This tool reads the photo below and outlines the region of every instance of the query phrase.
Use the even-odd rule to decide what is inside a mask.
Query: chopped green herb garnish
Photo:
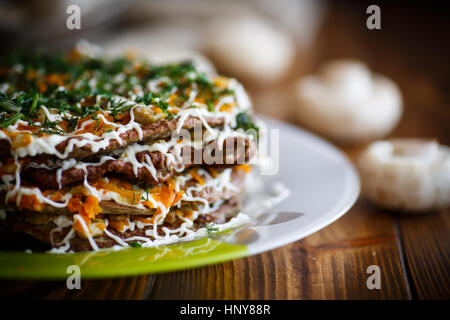
[[[17,113],[11,117],[5,119],[0,122],[0,127],[4,128],[8,127],[8,126],[13,124],[20,119],[23,119],[24,117],[25,116],[21,113]]]
[[[142,248],[142,244],[140,242],[136,241],[134,242],[130,242],[129,245],[130,247],[137,248]]]
[[[259,128],[252,122],[250,117],[244,112],[243,112],[236,114],[236,129],[242,129],[245,131],[251,130],[255,131],[253,132],[255,140],[258,140],[259,136]]]
[[[219,229],[214,222],[212,223],[211,223],[207,225],[205,225],[205,227],[207,231],[208,234],[214,233],[219,231]]]
[[[208,111],[212,112],[216,110],[215,109],[214,104],[212,100],[207,100],[206,102],[208,109]]]
[[[5,111],[13,113],[19,112],[21,109],[19,106],[12,101],[10,100],[6,100],[0,101],[0,108],[4,110]]]
[[[64,134],[73,132],[77,127],[78,122],[86,117],[96,120],[95,129],[99,127],[100,122],[94,117],[99,111],[109,113],[115,122],[123,120],[120,116],[139,104],[158,106],[164,113],[166,119],[173,119],[176,114],[170,107],[183,108],[195,108],[189,100],[194,92],[197,99],[205,101],[207,109],[211,112],[215,111],[215,104],[222,96],[234,94],[234,90],[218,88],[207,74],[199,72],[191,61],[172,64],[155,66],[143,61],[132,61],[123,57],[115,59],[101,59],[80,55],[74,58],[65,53],[50,54],[42,51],[16,50],[8,54],[0,57],[0,83],[8,83],[7,87],[0,95],[0,113],[2,118],[1,125],[6,126],[14,124],[14,120],[25,119],[30,126],[43,127],[36,133],[43,132],[51,134]],[[44,106],[53,113],[57,112],[65,122],[59,129],[47,120],[42,125],[37,118],[39,109]],[[156,89],[148,85],[150,81],[155,81]],[[244,121],[239,121],[238,127],[245,127]]]
[[[144,201],[149,201],[149,190],[147,187],[145,190],[145,196],[141,196],[141,197],[140,199]]]
[[[30,106],[29,115],[32,116],[36,111],[36,110],[39,98],[39,94],[37,92],[34,96],[31,107]]]

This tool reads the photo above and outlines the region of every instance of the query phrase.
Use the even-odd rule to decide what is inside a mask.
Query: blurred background
[[[397,83],[403,96],[403,116],[391,135],[398,136],[437,138],[444,144],[450,144],[449,83],[449,17],[444,2],[376,1],[381,9],[381,30],[369,30],[366,26],[368,1],[272,0],[169,0],[165,1],[147,0],[47,0],[21,0],[17,1],[1,0],[0,5],[0,34],[2,41],[1,51],[16,47],[39,46],[49,48],[66,48],[74,46],[82,38],[103,48],[108,52],[137,51],[158,62],[168,62],[186,58],[196,60],[204,70],[238,78],[248,90],[257,112],[305,126],[298,111],[299,103],[295,96],[296,84],[304,75],[317,72],[321,65],[333,59],[344,58],[358,59],[375,72],[383,74]],[[81,29],[69,30],[66,26],[67,6],[77,4],[81,10]]]

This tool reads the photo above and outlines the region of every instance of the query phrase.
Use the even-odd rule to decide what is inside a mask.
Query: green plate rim
[[[153,248],[129,248],[117,251],[111,250],[104,250],[96,252],[91,252],[60,254],[42,253],[0,252],[0,278],[7,279],[30,279],[53,280],[68,278],[72,273],[67,273],[67,266],[76,265],[80,267],[81,279],[107,278],[160,273],[208,265],[244,257],[250,255],[247,246],[227,243],[209,237],[205,237],[198,240]],[[194,251],[201,248],[199,253]]]

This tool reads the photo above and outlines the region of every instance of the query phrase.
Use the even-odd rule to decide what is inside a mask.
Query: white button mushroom
[[[425,211],[440,208],[444,208],[450,205],[450,148],[431,141],[416,139],[394,139],[389,141],[378,141],[368,146],[358,159],[358,166],[360,171],[364,194],[371,200],[380,206],[407,211]]]
[[[287,33],[277,29],[259,17],[250,15],[238,16],[223,18],[214,22],[208,29],[205,36],[206,49],[211,56],[214,62],[223,70],[234,76],[242,77],[260,83],[269,83],[275,81],[285,74],[292,62],[295,54],[295,46],[294,42]]]
[[[139,57],[143,57],[155,64],[166,64],[175,63],[188,60],[193,62],[197,69],[202,72],[209,74],[216,74],[215,66],[203,55],[180,40],[182,39],[191,43],[195,43],[196,39],[195,32],[191,30],[181,29],[181,26],[165,26],[163,25],[158,28],[152,29],[145,27],[133,29],[114,37],[114,38],[105,40],[102,44],[105,54],[112,57],[121,56],[125,53],[129,52],[133,52]]]
[[[399,89],[392,81],[381,75],[371,73],[365,64],[354,60],[337,60],[324,66],[318,75],[311,75],[299,80],[295,88],[295,95],[299,105],[296,110],[300,122],[306,126],[331,139],[344,143],[353,143],[373,140],[387,135],[397,124],[402,114],[402,101]]]

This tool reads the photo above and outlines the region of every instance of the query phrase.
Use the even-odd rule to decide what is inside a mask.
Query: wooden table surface
[[[269,252],[233,261],[194,269],[164,274],[100,280],[82,280],[82,290],[67,290],[64,282],[43,281],[0,281],[0,297],[94,299],[342,299],[450,299],[450,224],[449,209],[426,215],[403,215],[376,208],[361,198],[346,215],[328,227],[304,239]],[[405,114],[392,136],[437,138],[441,143],[450,145],[450,128],[449,33],[446,14],[420,6],[410,8],[382,5],[382,30],[370,31],[365,28],[365,8],[333,4],[329,10],[316,43],[310,53],[304,56],[295,71],[299,73],[312,71],[322,62],[332,58],[353,57],[367,62],[371,68],[392,78],[398,83],[404,95]],[[381,290],[369,290],[366,285],[366,267],[376,264],[381,269]],[[262,104],[256,107],[260,112],[288,120],[292,119],[290,106],[275,108]],[[352,157],[358,149],[346,147],[345,151]],[[257,89],[252,92],[256,101],[260,101]]]

